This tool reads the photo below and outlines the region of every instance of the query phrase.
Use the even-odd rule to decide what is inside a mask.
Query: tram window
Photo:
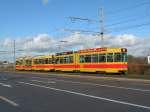
[[[91,55],[81,55],[80,58],[80,63],[87,63],[91,62]]]
[[[68,57],[64,57],[63,59],[63,63],[66,64],[67,62]]]
[[[120,53],[115,53],[114,56],[114,62],[122,62],[122,54]]]
[[[31,60],[25,60],[25,66],[31,66],[32,62],[31,64]]]
[[[38,60],[38,64],[41,64],[41,60],[39,58]]]
[[[35,64],[39,64],[39,60],[37,58],[35,61]]]
[[[42,64],[46,64],[46,59],[42,59]]]
[[[35,64],[39,64],[39,62],[37,58],[35,61]]]
[[[69,57],[65,57],[65,60],[63,60],[67,63],[70,63]]]
[[[85,62],[87,63],[91,62],[91,55],[85,55]]]
[[[42,59],[42,64],[46,64],[46,59]]]
[[[64,57],[64,63],[63,61],[64,65],[66,63],[73,63],[73,56],[66,56],[68,57]]]
[[[72,56],[65,57],[65,61],[64,59],[65,62],[63,63],[73,63],[73,56]]]
[[[37,61],[33,60],[33,64],[36,64],[36,62]]]
[[[20,62],[18,61],[16,61],[16,65],[20,65]]]
[[[21,60],[20,64],[23,65],[23,60]]]
[[[48,58],[45,59],[45,64],[48,64],[49,62]]]
[[[123,62],[127,62],[127,53],[122,53]]]
[[[37,64],[40,64],[40,62],[38,58],[37,60]]]
[[[40,64],[43,64],[43,60],[41,58],[40,60]]]
[[[60,64],[63,64],[63,58],[59,58],[60,62]]]
[[[27,65],[27,61],[25,59],[25,67]]]
[[[23,63],[23,61],[20,61],[19,64],[22,65]]]
[[[34,60],[33,63],[36,64],[37,64],[37,60]]]
[[[21,61],[16,61],[16,65],[22,65],[24,63]]]
[[[52,64],[53,62],[52,58],[49,58],[48,60],[48,64]]]
[[[99,60],[97,61],[102,62],[106,62],[106,54],[99,54],[99,59],[98,57]]]
[[[40,59],[37,59],[37,64],[40,64]]]
[[[42,63],[41,59],[38,59],[38,64],[41,64]]]
[[[91,62],[98,62],[98,54],[94,54],[92,55],[91,56]]]
[[[69,63],[73,63],[73,56],[69,56]]]
[[[45,59],[40,59],[40,64],[45,64],[45,62],[46,64]]]
[[[55,60],[55,64],[59,64],[60,62],[59,58],[56,58]]]
[[[80,63],[84,63],[85,61],[84,55],[80,55]]]
[[[18,61],[16,61],[16,65],[20,65],[20,62]]]
[[[113,62],[113,53],[108,53],[107,56],[107,62]]]
[[[30,60],[28,60],[28,66],[31,66],[32,65],[32,61]]]
[[[43,64],[43,60],[41,59],[39,59],[39,64]]]

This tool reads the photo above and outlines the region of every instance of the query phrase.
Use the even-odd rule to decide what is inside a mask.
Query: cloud
[[[104,38],[104,42],[103,40],[104,47],[121,47],[126,48],[128,49],[128,53],[135,56],[143,56],[147,55],[148,51],[150,52],[150,46],[149,44],[150,40],[150,36],[148,37],[138,37],[132,34],[122,34],[114,36],[110,35],[105,35]],[[70,49],[82,49],[89,48],[102,47],[102,42],[100,36],[96,35],[88,35],[77,33],[75,33],[69,36],[63,39],[69,42],[64,45],[67,51],[68,47]]]
[[[122,34],[124,35],[119,35],[113,38],[113,41],[116,42],[112,44],[114,45],[115,44],[119,46],[133,46],[139,43],[139,39],[135,36],[131,34]],[[110,44],[111,44],[111,43],[110,42]]]
[[[49,1],[50,0],[42,0],[42,1],[44,5],[48,5]]]
[[[36,52],[46,52],[50,51],[48,52],[53,51],[56,49],[56,43],[54,39],[47,34],[40,34],[31,38],[27,38],[23,40],[20,40],[20,39],[16,42],[20,47],[20,43],[21,43],[21,47],[22,49]]]
[[[7,38],[4,40],[3,47],[10,48],[13,46],[13,40],[9,39],[11,38]]]
[[[47,34],[39,34],[35,36],[31,37],[20,38],[16,39],[16,48],[17,50],[21,49],[25,51],[30,51],[31,54],[46,54],[59,52],[64,50],[66,51],[83,49],[90,48],[101,47],[102,44],[100,36],[96,35],[90,35],[82,34],[78,32],[70,34],[70,35],[63,38],[60,40],[67,41],[61,43],[55,38]],[[132,34],[121,34],[119,35],[114,36],[110,35],[105,35],[104,38],[104,46],[107,47],[121,47],[126,48],[128,49],[128,53],[133,55],[136,56],[143,56],[147,55],[147,54],[150,49],[150,44],[149,46],[150,38],[150,37],[138,37]],[[13,40],[6,38],[3,44],[3,46],[8,48],[12,48],[12,41]]]

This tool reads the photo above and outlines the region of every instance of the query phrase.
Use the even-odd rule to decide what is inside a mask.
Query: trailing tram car
[[[16,63],[16,70],[32,70],[32,57],[28,56],[29,57],[25,57],[17,58]]]
[[[54,71],[54,64],[53,60],[54,60],[52,55],[47,55],[49,56],[37,56],[32,58],[32,63],[33,61],[32,66],[32,70],[37,70],[50,71]]]
[[[24,64],[23,68],[25,68],[22,70],[26,70],[31,71],[32,69],[32,58],[33,57],[30,56],[26,57],[22,60],[24,60],[23,63],[24,61],[23,65]]]
[[[24,62],[23,58],[25,57],[19,57],[21,58],[17,58],[16,61],[16,70],[23,70],[24,69],[24,65],[23,62],[24,64],[23,60]]]
[[[77,60],[77,55],[76,57],[77,53],[72,51],[70,52],[57,53],[54,57],[55,63],[54,67],[56,72],[57,71],[73,71],[71,72],[75,71],[78,71],[77,62],[76,64]]]

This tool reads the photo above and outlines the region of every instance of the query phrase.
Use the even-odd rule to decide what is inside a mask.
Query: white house
[[[150,64],[150,56],[147,57],[148,61],[148,64]]]

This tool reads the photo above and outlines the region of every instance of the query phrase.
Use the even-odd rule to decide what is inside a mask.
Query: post
[[[100,11],[100,29],[101,43],[101,47],[104,47],[104,17],[103,8],[101,6]]]
[[[16,52],[15,43],[15,39],[13,42],[13,48],[14,48],[13,52],[14,56],[13,55],[14,59],[14,71],[16,68]]]
[[[60,52],[64,52],[64,48],[63,43],[67,43],[69,41],[62,41],[62,40],[58,42],[60,43],[59,48]]]

